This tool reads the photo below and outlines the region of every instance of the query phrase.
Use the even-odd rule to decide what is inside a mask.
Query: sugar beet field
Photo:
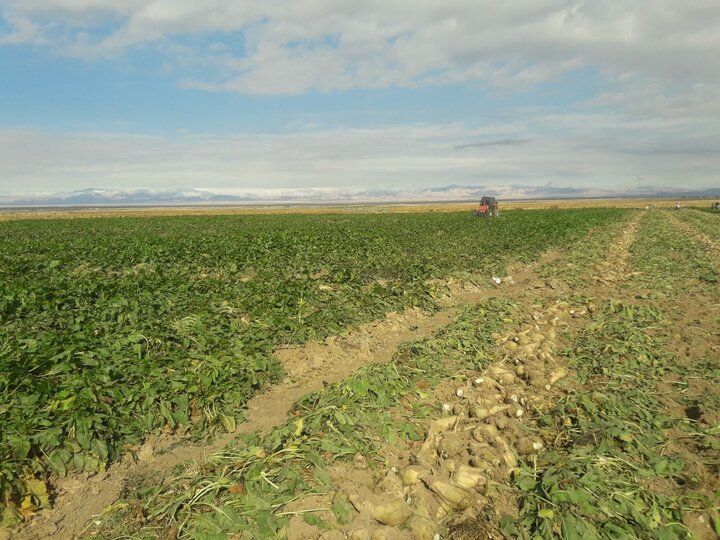
[[[351,539],[709,539],[720,537],[720,214],[684,209],[680,211],[596,209],[507,211],[498,218],[477,219],[465,213],[132,217],[0,222],[0,538]]]

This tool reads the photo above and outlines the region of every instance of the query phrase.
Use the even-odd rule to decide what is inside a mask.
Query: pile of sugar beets
[[[498,340],[506,353],[505,358],[482,373],[475,373],[463,387],[449,387],[439,395],[446,400],[442,408],[448,415],[430,423],[425,441],[414,453],[406,455],[406,462],[390,469],[375,485],[358,488],[347,496],[359,513],[351,523],[343,528],[348,537],[356,540],[405,539],[430,540],[440,538],[440,533],[448,524],[473,520],[492,502],[493,484],[507,482],[517,467],[519,457],[529,457],[543,449],[545,443],[538,437],[523,434],[520,426],[526,413],[543,407],[551,399],[552,385],[567,375],[567,369],[551,355],[555,347],[557,327],[566,323],[568,317],[584,314],[570,309],[567,303],[558,301],[542,313],[535,312],[530,320],[518,330],[506,336],[498,336]],[[332,538],[340,531],[335,531],[326,538]]]

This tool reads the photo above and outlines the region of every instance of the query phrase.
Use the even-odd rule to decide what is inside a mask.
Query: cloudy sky
[[[367,190],[427,188],[449,185],[513,186],[518,193],[550,189],[619,190],[720,187],[720,5],[717,0],[508,0],[369,0],[364,2],[337,0],[0,0],[0,195],[55,193],[89,188],[170,190],[198,188],[225,193],[253,190],[317,188]]]

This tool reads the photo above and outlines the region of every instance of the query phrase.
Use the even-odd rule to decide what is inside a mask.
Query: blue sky
[[[131,126],[144,132],[169,133],[179,130],[212,133],[250,132],[281,129],[296,124],[346,125],[368,127],[390,123],[418,123],[497,119],[509,110],[524,106],[571,106],[592,97],[599,82],[593,72],[582,70],[566,74],[558,81],[549,82],[521,92],[499,93],[478,83],[416,88],[353,89],[341,92],[323,93],[313,90],[298,95],[282,96],[249,95],[230,92],[216,92],[180,87],[175,75],[153,71],[153,63],[159,61],[147,53],[117,62],[84,62],[74,59],[54,57],[28,46],[0,47],[0,57],[5,73],[13,73],[0,87],[3,123],[6,127],[27,126],[72,130],[97,129],[113,131]]]
[[[68,192],[92,187],[110,190],[204,190],[221,194],[318,189],[320,194],[388,189],[404,192],[447,185],[488,186],[511,197],[560,188],[582,189],[588,194],[660,188],[720,188],[720,72],[715,65],[720,53],[720,7],[715,0],[641,2],[637,1],[524,0],[501,4],[485,0],[332,2],[322,0],[249,2],[142,0],[0,0],[0,197]]]

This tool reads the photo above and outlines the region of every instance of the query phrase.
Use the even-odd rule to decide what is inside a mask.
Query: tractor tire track
[[[627,226],[616,240],[611,243],[607,257],[597,263],[595,269],[596,273],[596,282],[601,285],[609,287],[615,292],[627,279],[633,275],[632,266],[630,261],[631,249],[636,239],[637,233],[644,215],[640,213],[631,219]]]

